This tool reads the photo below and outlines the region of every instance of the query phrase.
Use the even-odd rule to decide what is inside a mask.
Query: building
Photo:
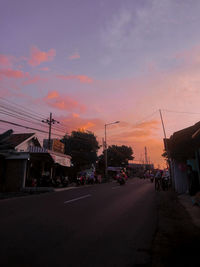
[[[53,179],[57,175],[62,173],[66,175],[66,171],[71,165],[71,157],[65,154],[46,149],[41,146],[39,141],[35,133],[31,133],[13,134],[13,130],[10,130],[0,135],[0,191],[10,191],[14,192],[18,191],[23,190],[28,187],[37,186],[47,186],[49,181]]]
[[[181,130],[176,132],[168,139],[164,140],[165,148],[168,152],[169,157],[170,161],[170,166],[172,182],[173,187],[178,194],[186,193],[189,191],[189,187],[190,181],[188,180],[187,169],[189,164],[193,170],[198,176],[198,181],[200,185],[200,121],[194,125]],[[198,185],[195,186],[198,187]]]

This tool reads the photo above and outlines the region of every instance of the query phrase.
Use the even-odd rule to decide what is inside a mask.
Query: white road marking
[[[120,186],[114,186],[116,187],[112,187],[112,189],[120,188]]]
[[[64,202],[64,204],[69,203],[82,199],[92,196],[89,194],[78,198],[72,199]]]

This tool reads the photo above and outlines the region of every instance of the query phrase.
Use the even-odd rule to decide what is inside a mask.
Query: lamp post
[[[104,147],[105,155],[105,178],[107,179],[108,173],[107,166],[108,168],[107,164],[108,166],[107,161],[107,132],[106,132],[108,124],[109,125],[116,124],[120,122],[121,121],[116,121],[114,122],[105,124],[105,149]]]

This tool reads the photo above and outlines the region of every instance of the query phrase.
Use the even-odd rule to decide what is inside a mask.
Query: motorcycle
[[[153,176],[151,173],[150,178],[151,183],[153,183],[154,179],[154,174]]]
[[[85,183],[85,177],[83,176],[79,176],[81,177],[77,177],[77,183],[76,181],[78,187],[79,184],[80,185],[84,185]]]
[[[67,176],[64,177],[63,175],[61,178],[61,183],[63,187],[67,187],[69,183],[69,180]]]
[[[162,178],[162,187],[163,191],[170,189],[169,188],[169,176],[166,176]]]
[[[117,181],[120,185],[124,185],[126,181],[124,177],[121,175],[117,175],[116,179],[117,177]]]
[[[122,177],[121,176],[118,180],[118,182],[120,185],[124,185],[125,183],[125,179]]]

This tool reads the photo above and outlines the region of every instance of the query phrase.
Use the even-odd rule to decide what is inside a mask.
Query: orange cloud
[[[95,123],[89,121],[89,123],[88,121],[85,125],[81,125],[80,128],[82,131],[85,131],[90,129],[94,127],[95,125]]]
[[[53,60],[54,56],[55,58],[56,53],[55,49],[51,49],[47,52],[41,51],[36,47],[34,45],[31,49],[31,53],[30,58],[28,61],[28,63],[32,66],[37,66],[41,64],[43,62],[47,62]]]
[[[115,141],[120,141],[120,139],[122,143],[123,140],[130,141],[137,140],[146,138],[152,136],[152,134],[151,130],[147,129],[149,130],[139,130],[129,131],[129,130],[113,135],[112,136],[112,140]]]
[[[85,118],[78,116],[74,116],[74,113],[71,114],[67,116],[61,116],[57,119],[67,128],[68,132],[72,132],[71,131],[80,129],[94,131],[100,130],[104,129],[104,123],[101,119],[97,118]]]
[[[91,83],[93,82],[92,78],[89,77],[85,75],[57,75],[57,79],[58,78],[65,80],[78,80],[82,83]]]
[[[58,92],[54,91],[50,92],[49,92],[47,96],[47,100],[48,99],[58,98],[59,96]]]
[[[2,76],[9,78],[24,78],[28,76],[28,73],[24,73],[24,72],[20,70],[16,70],[12,69],[8,68],[10,69],[0,69],[0,77],[4,77]]]
[[[142,122],[140,123],[135,125],[135,126],[132,127],[136,128],[152,128],[157,129],[157,126],[161,124],[160,123],[158,120],[150,120],[152,121],[148,121]]]
[[[61,95],[56,91],[51,91],[53,92],[49,92],[47,96],[44,99],[44,100],[49,106],[62,110],[70,111],[75,110],[80,110],[82,113],[86,109],[84,105],[80,104],[76,101],[70,97],[69,96]]]
[[[76,52],[70,56],[69,57],[70,60],[79,59],[80,57],[79,53]]]
[[[74,113],[71,115],[75,118],[79,118],[81,116],[79,114],[75,113]]]

